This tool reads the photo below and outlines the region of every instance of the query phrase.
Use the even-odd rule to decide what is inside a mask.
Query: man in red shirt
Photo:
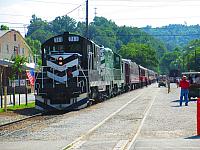
[[[181,81],[180,82],[179,86],[181,87],[180,100],[180,106],[182,106],[183,97],[184,95],[185,105],[186,106],[188,106],[188,96],[189,90],[188,90],[190,85],[189,82],[189,80],[188,82],[186,76],[183,76]]]

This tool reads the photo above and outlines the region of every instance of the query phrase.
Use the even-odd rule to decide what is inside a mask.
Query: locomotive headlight
[[[59,65],[63,65],[63,57],[58,57],[58,63]]]

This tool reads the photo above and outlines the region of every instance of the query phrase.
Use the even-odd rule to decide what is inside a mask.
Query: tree
[[[144,44],[132,43],[128,43],[127,45],[123,45],[121,49],[120,50],[120,54],[121,54],[123,58],[131,59],[132,61],[145,67],[147,67],[151,69],[155,69],[158,65],[158,60],[156,56],[156,52],[155,49],[154,49],[148,45]]]
[[[30,25],[28,27],[28,31],[27,36],[29,36],[37,30],[39,29],[46,30],[49,28],[48,22],[46,21],[44,21],[40,18],[36,17],[36,15],[32,15],[32,19],[30,21]]]
[[[173,52],[166,52],[161,59],[160,64],[161,68],[161,72],[164,74],[168,74],[171,69],[177,69],[181,70],[182,59],[181,56],[181,52],[175,51]]]
[[[55,35],[60,34],[64,34],[62,33],[69,31],[67,32],[71,31],[69,32],[75,32],[76,30],[76,26],[77,22],[72,18],[70,18],[70,17],[66,15],[66,16],[57,17],[51,22],[50,23],[50,29]]]
[[[188,45],[184,48],[185,53],[184,53],[186,60],[184,60],[186,65],[187,65],[187,71],[192,70],[200,71],[200,62],[199,64],[200,60],[200,39],[196,39],[191,41],[190,41]]]
[[[32,51],[32,53],[37,55],[41,55],[40,51],[41,47],[41,42],[38,40],[34,40],[29,37],[25,38],[27,44],[28,44]]]
[[[5,25],[1,25],[1,29],[0,30],[9,30],[9,27]]]
[[[10,79],[14,80],[14,79],[17,77],[15,76],[20,77],[21,74],[23,70],[23,67],[27,61],[27,58],[23,56],[17,55],[16,56],[12,58],[13,63],[11,69]]]

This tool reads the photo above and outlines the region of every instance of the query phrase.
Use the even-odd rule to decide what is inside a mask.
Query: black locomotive
[[[65,33],[51,38],[42,44],[42,67],[40,72],[36,76],[35,87],[36,93],[36,108],[42,110],[48,111],[57,110],[70,110],[83,108],[91,104],[91,102],[96,102],[101,101],[107,98],[115,96],[123,92],[143,86],[155,81],[156,72],[155,72],[138,65],[130,60],[122,59],[121,56],[110,49],[98,45],[92,41],[79,35],[68,33],[70,32],[65,32]]]

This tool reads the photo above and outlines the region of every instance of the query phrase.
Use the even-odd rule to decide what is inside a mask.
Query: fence
[[[31,93],[32,90],[30,86],[15,86],[17,87],[8,86],[7,89],[6,94],[7,92],[7,105],[11,105],[15,106],[17,103],[18,105],[22,104],[22,103],[27,105],[29,101],[34,101],[34,95],[32,94]],[[0,107],[3,108],[4,100],[4,94],[5,92],[3,87],[1,88],[0,89],[0,105],[1,103]]]

